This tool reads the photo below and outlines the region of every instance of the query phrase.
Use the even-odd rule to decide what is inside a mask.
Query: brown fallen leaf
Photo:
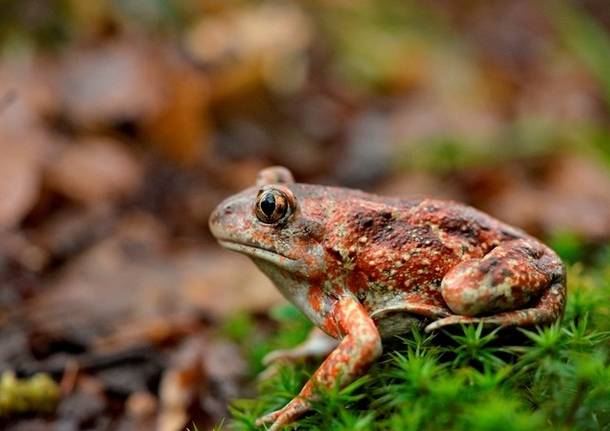
[[[97,379],[89,376],[81,376],[78,379],[74,390],[60,401],[57,411],[57,416],[78,429],[87,423],[92,423],[103,420],[103,415],[108,406],[108,400],[104,393],[104,389]]]
[[[134,214],[123,219],[111,235],[74,259],[58,274],[56,280],[50,281],[45,291],[30,300],[21,312],[21,318],[48,332],[83,340],[85,344],[92,344],[97,336],[107,336],[132,321],[147,319],[172,310],[177,304],[172,288],[175,284],[175,275],[167,270],[166,256],[162,251],[167,239],[161,225],[154,219],[144,215]]]
[[[203,351],[206,339],[199,337],[191,337],[185,341],[173,355],[170,367],[163,374],[160,384],[159,392],[160,412],[158,417],[157,426],[157,431],[178,431],[183,430],[189,419],[188,410],[197,400],[199,391],[205,379],[205,375],[203,371]]]
[[[443,180],[437,176],[423,172],[412,171],[396,175],[391,177],[375,188],[375,192],[382,195],[399,197],[407,199],[431,197],[435,198],[460,200],[460,190],[455,185]]]
[[[0,131],[13,130],[25,131],[42,125],[41,119],[56,115],[60,109],[57,81],[57,60],[51,57],[41,56],[13,55],[9,54],[2,57],[0,64],[0,98],[2,102],[0,108]]]
[[[242,356],[239,346],[226,340],[213,338],[207,341],[203,352],[204,368],[207,379],[205,390],[201,394],[201,404],[204,411],[213,418],[214,423],[219,423],[224,418],[229,417],[228,407],[231,401],[243,394],[243,383],[248,371],[248,365]]]
[[[93,49],[77,48],[67,53],[63,59],[59,80],[63,105],[69,119],[77,124],[87,128],[127,121],[136,121],[148,118],[158,112],[164,97],[164,83],[156,65],[160,55],[156,48],[142,40],[125,38],[121,40],[108,42]]]
[[[156,414],[158,402],[155,396],[148,392],[135,392],[129,396],[126,402],[126,409],[128,415],[138,420],[145,420]]]
[[[462,176],[460,180],[464,196],[478,207],[507,222],[523,228],[537,235],[544,235],[559,232],[571,232],[589,241],[603,241],[610,238],[610,177],[603,166],[597,161],[573,155],[568,154],[548,157],[526,164],[513,163],[502,166],[474,169]]]
[[[144,214],[135,213],[124,217],[111,235],[75,258],[50,282],[42,292],[29,300],[20,311],[20,318],[31,323],[32,327],[87,346],[124,346],[130,342],[144,341],[160,343],[178,334],[187,334],[198,327],[202,314],[212,318],[221,318],[240,310],[262,311],[281,300],[279,293],[261,273],[243,257],[217,249],[213,251],[196,248],[180,251],[167,249],[169,240],[166,232],[157,220]]]
[[[23,235],[17,231],[0,232],[0,327],[4,314],[10,314],[14,307],[22,303],[25,299],[34,295],[42,288],[41,271],[48,261],[48,255],[45,251],[33,244]]]
[[[195,62],[209,70],[212,77],[212,97],[217,100],[238,93],[250,87],[261,83],[278,92],[292,92],[303,84],[305,69],[304,53],[312,41],[312,26],[306,14],[298,6],[287,4],[264,4],[257,6],[228,11],[212,18],[208,17],[199,21],[187,32],[183,42],[185,51]],[[276,24],[270,26],[270,21]],[[288,74],[286,68],[291,69]]]
[[[205,155],[209,146],[211,133],[209,107],[209,81],[205,74],[197,70],[183,59],[176,56],[167,55],[166,61],[161,66],[165,80],[166,91],[163,103],[158,111],[144,122],[143,127],[147,140],[151,143],[164,155],[175,161],[188,165],[192,165],[200,161],[201,157]]]
[[[112,233],[114,226],[120,220],[115,207],[106,206],[97,206],[92,208],[65,208],[56,209],[50,214],[46,214],[42,223],[36,223],[35,228],[28,231],[28,237],[33,244],[55,259],[62,260],[76,255]]]
[[[244,256],[222,250],[213,251],[200,251],[194,250],[181,256],[179,263],[183,275],[179,291],[185,301],[193,306],[210,313],[210,315],[219,319],[240,311],[259,312],[264,312],[272,306],[284,301],[280,293],[264,275]]]
[[[107,337],[102,337],[96,340],[93,349],[98,352],[115,351],[129,348],[129,346],[137,345],[143,343],[158,345],[163,345],[173,342],[196,332],[202,328],[202,323],[200,317],[195,312],[190,312],[182,315],[172,315],[149,319],[137,322],[132,322],[129,326],[122,328]]]
[[[138,160],[123,146],[117,142],[106,138],[91,137],[66,145],[56,158],[49,163],[46,170],[45,181],[48,187],[80,203],[90,206],[101,205],[134,193],[141,183],[143,170]]]
[[[597,160],[575,156],[563,156],[553,161],[547,180],[547,186],[540,200],[541,213],[544,217],[544,224],[549,232],[572,232],[585,238],[595,241],[607,241],[610,237],[610,176],[604,166]]]
[[[39,126],[37,115],[18,97],[17,100],[5,109],[0,115],[0,230],[15,227],[35,205],[39,195],[42,165],[52,146],[51,138],[47,132]]]
[[[35,203],[38,195],[40,175],[37,163],[31,159],[22,156],[15,152],[5,151],[0,158],[0,230],[7,229],[14,227],[19,223]]]
[[[43,118],[57,111],[58,104],[53,85],[54,67],[52,62],[34,58],[31,62],[25,62],[7,55],[0,64],[0,97],[3,101],[0,108],[0,230],[16,227],[35,205],[39,197],[42,165],[54,147],[55,137],[45,125]]]

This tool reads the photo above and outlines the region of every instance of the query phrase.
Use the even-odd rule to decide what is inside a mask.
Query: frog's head
[[[324,272],[324,248],[322,244],[324,233],[324,205],[315,186],[294,183],[292,176],[286,168],[273,167],[261,171],[258,176],[257,185],[231,197],[220,203],[210,216],[209,224],[212,233],[225,248],[243,253],[251,258],[270,278],[280,284],[289,279],[293,281],[315,278]]]

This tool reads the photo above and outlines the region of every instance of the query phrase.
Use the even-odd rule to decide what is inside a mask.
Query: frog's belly
[[[425,319],[407,312],[393,312],[384,315],[378,319],[373,318],[382,338],[387,338],[398,335],[408,334],[414,328],[423,328]]]
[[[407,334],[415,327],[422,327],[433,318],[429,316],[443,317],[451,313],[444,303],[429,296],[425,297],[418,295],[411,295],[405,293],[401,295],[394,294],[382,295],[376,295],[376,301],[372,303],[364,304],[367,311],[377,326],[381,336],[385,338],[397,335]]]

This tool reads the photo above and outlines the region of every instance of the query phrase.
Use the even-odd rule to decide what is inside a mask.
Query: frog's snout
[[[229,197],[220,203],[211,213],[208,222],[210,230],[214,237],[221,240],[225,240],[229,239],[234,240],[244,236],[253,216],[252,213],[252,201],[255,197],[255,190],[249,190],[243,193]]]
[[[222,238],[224,230],[223,227],[230,219],[235,212],[235,206],[230,202],[224,201],[217,206],[213,211],[210,216],[208,222],[211,233],[217,238]]]
[[[217,206],[210,216],[210,220],[218,221],[226,218],[231,215],[235,212],[235,206],[231,203],[225,203],[223,202]]]

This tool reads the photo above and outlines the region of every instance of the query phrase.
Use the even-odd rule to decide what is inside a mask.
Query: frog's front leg
[[[481,259],[475,259],[464,262],[457,266],[444,277],[441,286],[441,293],[448,307],[456,314],[436,321],[426,327],[428,332],[444,326],[462,323],[479,323],[503,326],[540,325],[552,323],[560,317],[564,309],[566,294],[565,268],[557,255],[550,249],[534,240],[523,239],[511,241],[501,244]]]
[[[272,351],[263,358],[263,365],[268,366],[280,362],[296,362],[310,358],[320,358],[326,356],[337,347],[338,342],[335,338],[331,337],[315,326],[310,332],[306,340],[302,343],[291,349],[285,349]]]
[[[277,430],[298,418],[310,408],[310,400],[314,397],[315,387],[329,388],[335,385],[344,386],[363,374],[375,359],[379,357],[382,351],[381,339],[377,328],[360,303],[350,297],[338,299],[333,309],[332,315],[339,334],[345,334],[337,348],[333,350],[296,397],[282,409],[264,416],[257,421],[257,425],[273,423],[269,430]]]
[[[310,332],[306,340],[293,348],[287,349],[274,350],[265,356],[262,361],[266,369],[258,375],[258,379],[265,380],[277,374],[282,363],[295,363],[314,358],[320,358],[325,357],[336,348],[339,343],[337,339],[331,337],[315,326]]]

